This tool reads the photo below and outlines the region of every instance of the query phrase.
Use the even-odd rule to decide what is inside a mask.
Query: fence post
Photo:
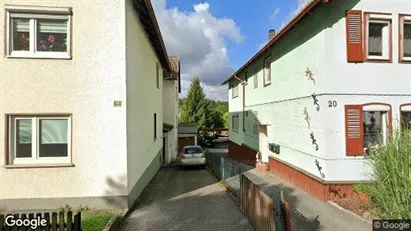
[[[74,231],[82,231],[81,224],[81,212],[78,212],[74,217]]]
[[[225,169],[224,163],[224,159],[225,158],[221,157],[221,169],[220,167],[221,173],[221,180],[225,180],[225,170],[224,167]]]
[[[289,203],[283,200],[281,204],[282,214],[284,222],[284,231],[291,231],[291,222],[290,211],[290,207]]]

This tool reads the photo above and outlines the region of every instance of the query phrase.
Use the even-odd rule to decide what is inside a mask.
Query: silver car
[[[204,150],[199,146],[185,146],[182,150],[182,151],[180,155],[181,162],[181,166],[186,166],[205,165],[206,163],[205,153]]]

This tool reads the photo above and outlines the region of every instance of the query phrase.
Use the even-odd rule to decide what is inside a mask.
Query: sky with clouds
[[[221,83],[239,68],[261,48],[266,43],[269,29],[279,30],[311,0],[205,0],[201,1],[191,0],[152,0],[153,5],[166,47],[169,55],[179,55],[181,59],[181,80],[182,92],[180,97],[185,97],[192,79],[196,76],[200,77],[204,90],[208,98],[224,101],[228,101],[228,85],[221,86]]]

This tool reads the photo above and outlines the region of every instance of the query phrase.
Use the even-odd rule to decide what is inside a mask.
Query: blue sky
[[[193,77],[198,76],[208,97],[217,100],[228,101],[228,87],[219,85],[251,57],[266,43],[269,29],[274,29],[278,32],[284,24],[290,20],[309,0],[208,0],[204,1],[188,0],[152,0],[157,19],[169,54],[179,55],[181,59],[182,83],[182,92],[181,97],[185,97],[190,84]]]

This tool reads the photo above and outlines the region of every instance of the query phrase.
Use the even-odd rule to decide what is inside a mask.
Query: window
[[[66,163],[70,163],[71,127],[70,117],[64,117],[58,116],[54,117],[48,116],[35,117],[31,116],[9,116],[9,144],[10,164],[43,164]]]
[[[408,16],[404,15],[400,15],[400,21],[399,19],[400,27],[400,61],[404,61],[411,62],[411,15]]]
[[[183,153],[186,154],[202,154],[204,152],[202,148],[201,147],[197,147],[193,146],[194,147],[188,147],[184,149]]]
[[[236,114],[232,116],[232,130],[237,131],[239,130],[239,118],[238,114]]]
[[[254,89],[257,88],[258,88],[258,73],[257,68],[254,68]]]
[[[254,113],[253,129],[253,133],[254,135],[258,135],[259,133],[259,124],[258,117],[258,113],[256,110]]]
[[[366,13],[365,19],[366,25],[365,24],[366,31],[365,29],[366,37],[366,47],[365,45],[366,52],[366,56],[367,60],[390,60],[391,58],[391,15],[375,14],[370,14]]]
[[[157,138],[157,116],[155,112],[154,114],[154,140],[158,139]]]
[[[411,104],[405,104],[400,107],[401,129],[403,131],[411,131]]]
[[[159,76],[159,65],[160,64],[156,63],[156,85],[158,90],[160,88],[159,83],[160,85],[159,81],[160,77]]]
[[[364,105],[345,105],[346,143],[347,156],[359,156],[364,154],[369,147],[381,144],[386,144],[390,129],[391,123],[391,118],[390,116],[391,110],[390,106],[381,104],[369,104]]]
[[[232,98],[234,98],[238,97],[238,84],[236,84],[232,83]]]
[[[71,22],[71,9],[55,8],[29,7],[22,9],[19,7],[6,6],[7,18],[7,35],[6,40],[7,44],[6,55],[10,57],[43,58],[70,58],[71,32],[70,28]]]
[[[248,82],[248,72],[245,72],[245,82]]]
[[[269,57],[264,60],[264,86],[266,86],[270,84],[271,84],[271,58]]]

